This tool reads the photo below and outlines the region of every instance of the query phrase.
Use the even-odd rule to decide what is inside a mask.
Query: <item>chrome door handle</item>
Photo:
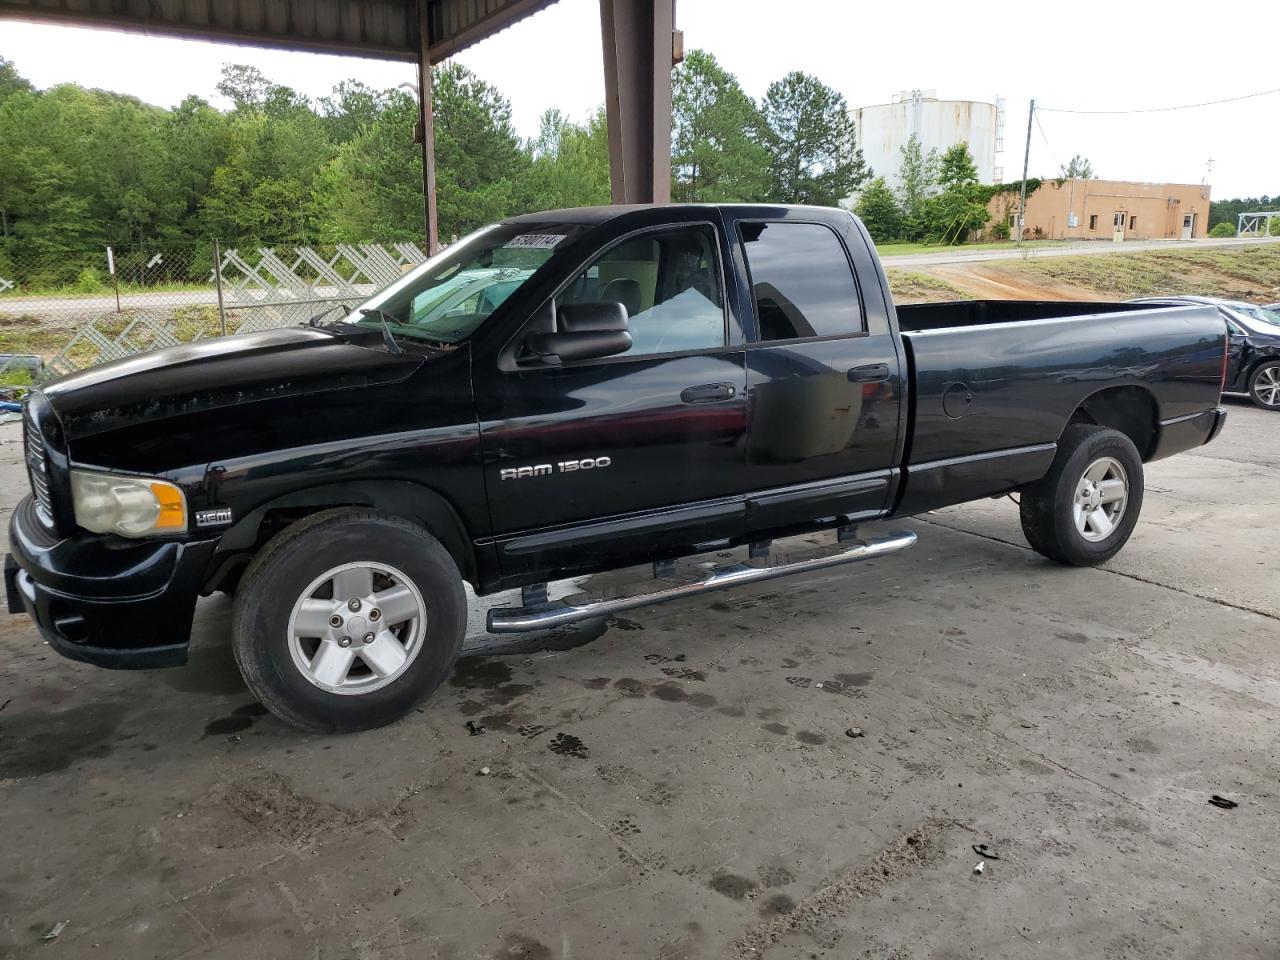
[[[854,367],[848,370],[847,377],[850,382],[877,382],[889,379],[889,366],[885,363],[872,364]]]

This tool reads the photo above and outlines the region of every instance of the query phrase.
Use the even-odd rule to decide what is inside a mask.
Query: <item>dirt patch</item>
[[[934,272],[911,271],[898,268],[887,268],[886,272],[894,302],[900,304],[968,299],[973,298],[969,293]]]
[[[1029,257],[1024,260],[1006,260],[919,267],[896,285],[889,270],[895,300],[901,303],[948,300],[961,298],[1078,301],[1186,294],[1215,296],[1263,302],[1280,298],[1280,245],[1219,249],[1168,250],[1059,257]]]
[[[302,845],[313,839],[322,829],[342,821],[344,817],[337,809],[298,792],[286,778],[274,772],[265,772],[234,781],[220,789],[220,803],[255,828],[274,835],[287,843]]]
[[[886,887],[939,860],[943,856],[945,835],[958,824],[950,818],[928,818],[902,834],[865,865],[800,901],[792,910],[772,916],[758,924],[730,946],[725,956],[735,958],[757,958],[772,944],[794,930],[813,935],[829,927],[833,917],[846,914],[855,900],[877,894]]]

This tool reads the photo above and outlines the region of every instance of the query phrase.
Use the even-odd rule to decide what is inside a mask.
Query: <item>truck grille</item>
[[[44,439],[39,427],[36,422],[27,403],[24,413],[24,449],[26,464],[35,502],[36,514],[41,523],[49,529],[53,528],[53,512],[49,478],[49,471]]]

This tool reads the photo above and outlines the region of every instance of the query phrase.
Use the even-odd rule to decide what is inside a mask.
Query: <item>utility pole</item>
[[[1030,101],[1024,157],[1024,165],[1020,190],[1020,197],[1017,221],[1018,227],[1016,242],[1017,248],[1022,245],[1025,222],[1025,208],[1027,192],[1027,183],[1032,124],[1034,118],[1035,100]]]

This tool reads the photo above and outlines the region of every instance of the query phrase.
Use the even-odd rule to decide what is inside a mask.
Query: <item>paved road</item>
[[[1208,239],[1189,241],[1167,240],[1143,241],[1129,241],[1119,244],[1102,241],[1068,242],[1052,246],[1042,245],[1028,246],[1021,250],[1013,248],[977,250],[960,247],[953,251],[947,251],[889,256],[883,258],[884,265],[894,267],[925,266],[1034,258],[1087,255],[1091,256],[1159,250],[1217,249],[1256,245],[1263,243],[1280,243],[1280,237],[1259,239]]]
[[[11,295],[0,297],[0,314],[16,315],[89,317],[116,313],[117,305],[114,295],[77,297],[23,297]],[[175,306],[217,306],[216,289],[121,294],[120,309],[131,310],[153,309],[169,315]],[[300,305],[314,305],[321,310],[326,301],[337,298],[343,293],[336,288],[320,288],[314,290],[314,299],[300,300],[286,296],[284,291],[242,293],[235,297],[228,295],[225,304],[228,309],[249,307],[280,306],[295,308]],[[358,295],[367,296],[376,289],[373,285],[361,284],[353,288]]]
[[[18,957],[171,958],[685,958],[1134,958],[1275,957],[1280,940],[1277,728],[1280,724],[1280,577],[1275,577],[1274,532],[1280,525],[1280,417],[1234,402],[1224,434],[1213,446],[1152,465],[1142,523],[1124,553],[1100,570],[1064,569],[1027,550],[1010,501],[986,501],[907,522],[922,538],[914,551],[872,563],[632,612],[605,625],[501,649],[477,630],[454,679],[401,724],[339,739],[298,735],[259,711],[237,674],[226,640],[231,603],[220,595],[199,604],[191,663],[183,669],[134,674],[102,671],[53,656],[24,617],[0,617],[0,802],[4,824],[0,954]],[[0,515],[22,483],[16,443],[0,442]],[[1228,812],[1207,804],[1211,793],[1240,803]],[[465,720],[481,719],[488,735],[468,737]],[[973,852],[978,842],[992,843],[999,861]],[[39,937],[65,919],[56,943]]]

